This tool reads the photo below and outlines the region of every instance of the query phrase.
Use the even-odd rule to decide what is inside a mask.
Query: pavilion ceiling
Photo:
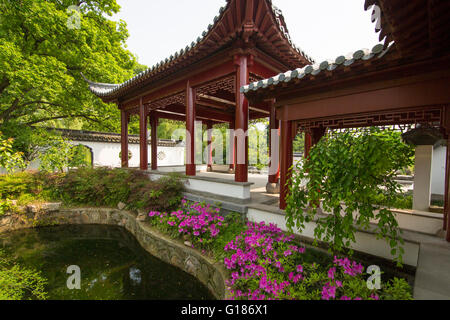
[[[210,120],[214,122],[230,122],[234,121],[235,111],[236,106],[235,99],[235,76],[231,75],[205,84],[196,89],[196,98],[197,120]],[[148,112],[159,111],[159,118],[165,118],[184,121],[186,112],[185,103],[186,105],[186,94],[184,90],[179,92],[153,101],[147,104]],[[269,113],[269,108],[263,104],[255,107],[250,106],[249,116],[251,120],[268,117]],[[127,111],[131,114],[139,114],[139,107],[137,106]],[[250,81],[258,81],[260,78],[254,75],[250,75]]]
[[[127,94],[160,82],[166,78],[227,48],[231,48],[239,42],[241,47],[255,47],[279,63],[286,70],[299,67],[314,62],[303,51],[294,45],[288,32],[284,18],[280,10],[273,6],[271,0],[227,0],[226,5],[220,9],[219,14],[197,40],[164,60],[127,81],[121,84],[110,84],[98,83],[87,80],[92,92],[107,102],[116,101]]]

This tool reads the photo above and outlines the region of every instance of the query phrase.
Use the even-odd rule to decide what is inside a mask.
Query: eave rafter
[[[450,34],[450,1],[446,0],[416,0],[412,1],[402,0],[395,1],[389,0],[366,0],[364,8],[373,10],[373,22],[377,22],[377,26],[376,31],[380,33],[380,41],[384,41],[386,48],[390,43],[395,42],[396,48],[402,57],[434,57],[446,55],[450,52],[450,46],[449,42]]]

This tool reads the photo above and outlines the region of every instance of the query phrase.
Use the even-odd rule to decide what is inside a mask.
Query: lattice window
[[[422,108],[402,110],[395,110],[391,111],[357,115],[352,115],[318,119],[304,120],[297,121],[298,129],[302,131],[306,131],[315,128],[325,127],[329,129],[350,128],[377,126],[381,127],[385,126],[406,125],[425,124],[431,126],[443,126],[443,109],[442,105],[437,107]]]

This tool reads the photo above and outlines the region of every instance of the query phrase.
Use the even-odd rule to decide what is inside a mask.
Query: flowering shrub
[[[214,209],[208,204],[187,202],[189,201],[183,198],[181,207],[179,210],[170,213],[153,211],[149,213],[151,224],[166,233],[167,233],[173,237],[184,237],[190,240],[194,247],[207,248],[219,234],[221,230],[225,225],[225,218],[219,215],[220,209]]]
[[[306,249],[298,244],[292,235],[287,235],[275,225],[262,223],[242,223],[239,215],[230,215],[225,218],[220,215],[220,209],[215,209],[206,204],[189,202],[183,199],[180,210],[169,213],[153,211],[149,213],[150,223],[161,231],[175,238],[182,238],[190,241],[193,247],[215,252],[216,258],[223,259],[225,267],[230,271],[230,279],[226,280],[231,299],[266,300],[282,299],[307,300],[364,300],[395,299],[402,300],[411,299],[410,288],[405,280],[396,278],[384,285],[382,290],[369,290],[364,275],[364,266],[347,258],[333,258],[326,256],[326,261],[317,261],[325,258],[316,256],[316,251]]]
[[[224,248],[228,255],[224,260],[225,266],[232,274],[227,283],[232,300],[233,299],[268,300],[276,299],[321,300],[377,300],[384,297],[388,298],[395,295],[399,299],[411,299],[410,289],[405,280],[401,279],[395,279],[385,285],[385,292],[395,291],[395,294],[389,293],[388,295],[368,289],[366,281],[363,276],[364,267],[360,264],[347,258],[340,259],[336,257],[330,266],[325,267],[313,262],[309,262],[304,248],[297,245],[293,237],[285,235],[282,230],[273,225],[248,223],[246,231],[239,235]]]

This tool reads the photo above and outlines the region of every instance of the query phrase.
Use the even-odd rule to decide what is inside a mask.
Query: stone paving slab
[[[431,240],[433,241],[422,242],[420,248],[418,265],[416,273],[414,292],[414,298],[418,300],[450,300],[450,244],[441,239],[437,239]]]

